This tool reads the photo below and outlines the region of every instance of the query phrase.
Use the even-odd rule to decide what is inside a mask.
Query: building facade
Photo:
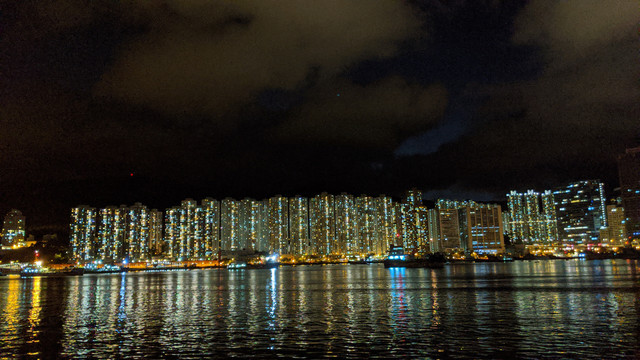
[[[2,247],[7,248],[17,248],[26,246],[25,218],[21,211],[16,209],[12,209],[5,215],[2,230]]]
[[[564,187],[556,189],[553,193],[558,223],[558,235],[561,242],[574,245],[579,245],[594,244],[598,243],[601,228],[607,227],[606,219],[604,185],[597,180],[587,180],[572,183]]]
[[[618,158],[619,179],[620,183],[622,203],[626,217],[626,230],[628,238],[636,240],[640,240],[640,147],[627,149],[625,153]]]
[[[81,205],[71,209],[70,234],[70,243],[72,255],[72,259],[77,262],[86,262],[94,260],[97,256],[97,239],[96,224],[97,212],[95,208],[85,205]]]

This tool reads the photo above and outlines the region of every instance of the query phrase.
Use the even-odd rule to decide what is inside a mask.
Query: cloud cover
[[[624,0],[613,2],[582,0],[555,1],[551,0],[533,0],[515,18],[515,29],[512,39],[513,45],[537,47],[541,56],[542,66],[540,73],[532,79],[516,82],[485,85],[479,88],[478,95],[487,99],[475,114],[476,128],[457,142],[443,147],[435,156],[428,157],[433,164],[456,163],[455,171],[462,179],[467,174],[474,174],[463,181],[462,185],[468,188],[482,187],[497,190],[504,187],[532,187],[557,186],[563,182],[586,177],[601,178],[613,186],[617,183],[615,156],[634,143],[634,139],[640,132],[640,64],[637,32],[640,15],[637,2]]]
[[[329,79],[339,74],[352,64],[368,58],[393,56],[399,43],[418,32],[420,25],[410,6],[400,1],[338,0],[316,1],[292,0],[238,1],[168,0],[164,1],[142,1],[133,12],[144,12],[145,18],[150,20],[148,31],[123,46],[114,64],[97,87],[96,94],[142,105],[174,115],[184,113],[212,115],[220,119],[252,101],[263,89],[272,88],[293,90],[303,86],[311,71],[318,73],[321,79]]]

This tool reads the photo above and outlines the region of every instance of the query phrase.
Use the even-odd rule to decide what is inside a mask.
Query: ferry
[[[103,274],[116,273],[126,272],[126,269],[124,267],[116,265],[108,265],[110,264],[103,265],[99,267],[94,264],[89,264],[84,267],[84,272],[88,274],[89,273]]]
[[[58,270],[41,267],[27,266],[20,271],[20,277],[54,277],[77,276],[82,276],[84,273],[84,269],[75,267],[64,269]]]
[[[236,261],[229,263],[227,266],[228,269],[242,269],[247,268],[247,263],[245,262],[239,261]]]
[[[427,255],[423,258],[416,258],[411,254],[406,254],[402,246],[392,246],[387,257],[383,262],[385,268],[397,267],[412,268],[443,268],[446,260],[441,254],[435,254]]]

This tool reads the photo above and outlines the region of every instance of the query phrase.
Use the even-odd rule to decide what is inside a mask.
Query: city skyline
[[[601,358],[640,356],[640,281],[640,53],[638,0],[106,0],[0,1],[0,214],[2,221],[0,260],[0,306],[7,320],[0,323],[0,358],[245,358]]]
[[[510,243],[531,246],[563,245],[576,246],[594,245],[620,246],[633,236],[619,198],[607,206],[603,183],[596,180],[584,180],[540,192],[531,190],[521,193],[513,190],[507,194],[509,200],[504,212],[501,205],[442,199],[437,200],[432,208],[423,203],[423,192],[417,189],[408,190],[398,202],[385,195],[378,196],[322,193],[311,197],[277,195],[260,200],[245,197],[240,200],[228,197],[221,200],[206,198],[199,202],[190,198],[181,201],[180,205],[167,208],[163,217],[162,212],[137,203],[132,206],[108,207],[98,211],[86,205],[72,209],[71,234],[74,258],[78,261],[136,261],[163,258],[178,260],[210,260],[244,251],[298,256],[305,255],[385,255],[391,245],[399,245],[410,251],[423,251],[452,253],[503,254],[506,250],[504,236],[509,235]],[[121,249],[117,256],[106,256],[99,250],[108,246]],[[109,245],[103,233],[112,233],[119,228],[124,237],[112,236]],[[82,243],[81,250],[75,249],[78,242]]]

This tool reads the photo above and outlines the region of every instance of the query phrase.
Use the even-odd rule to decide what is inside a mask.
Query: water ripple
[[[171,358],[189,359],[212,358],[387,358],[391,357],[434,358],[521,358],[525,359],[590,358],[636,358],[640,356],[640,273],[636,262],[616,261],[547,261],[500,264],[458,264],[439,269],[385,269],[379,265],[352,265],[308,266],[234,272],[220,269],[157,273],[131,273],[123,275],[86,275],[82,277],[55,279],[0,279],[0,358]]]

